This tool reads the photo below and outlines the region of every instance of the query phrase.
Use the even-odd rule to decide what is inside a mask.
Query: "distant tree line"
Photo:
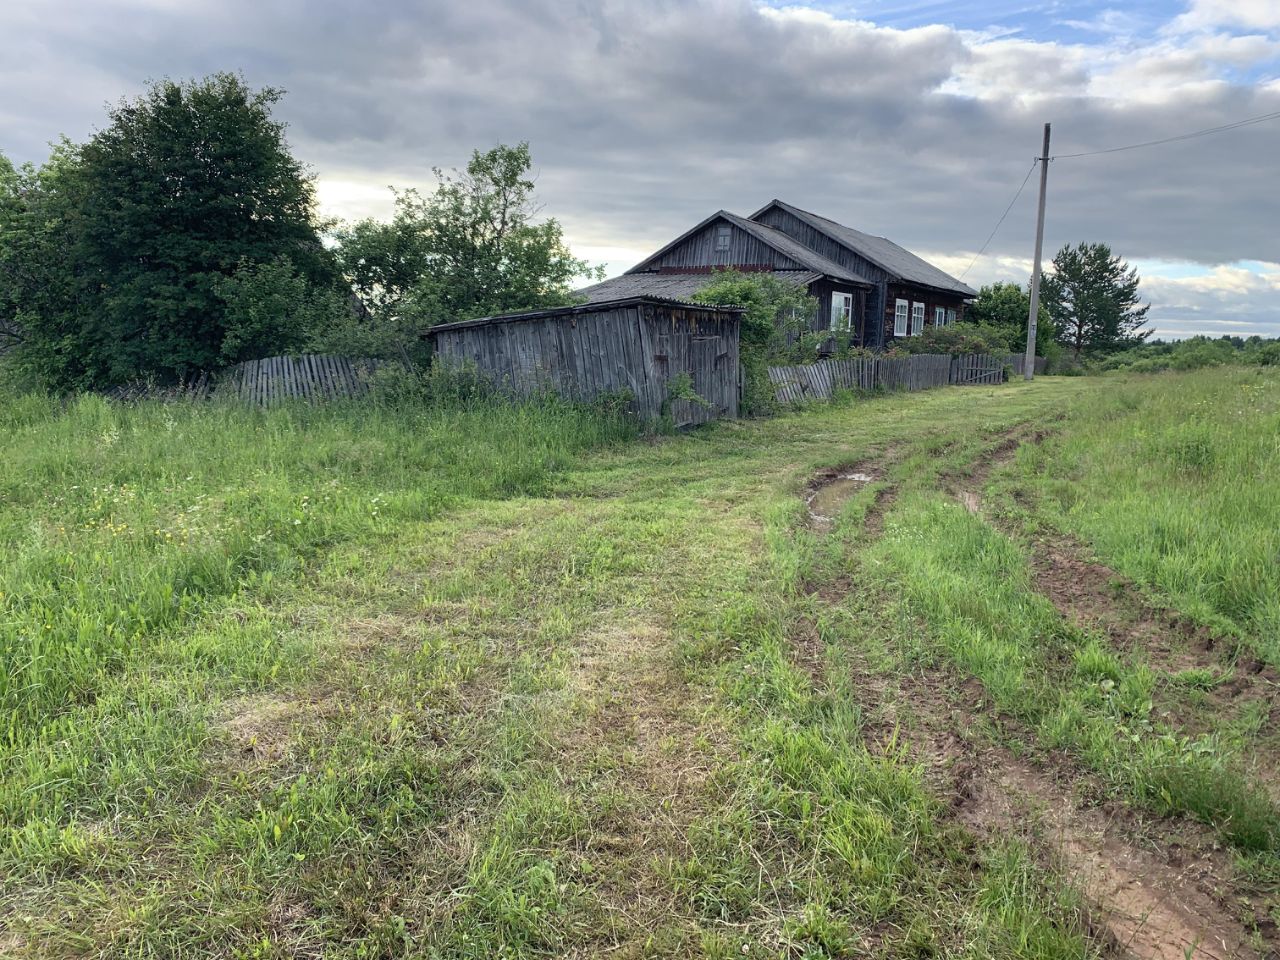
[[[28,378],[53,389],[95,389],[143,378],[171,381],[247,359],[304,350],[384,354],[410,349],[423,326],[501,311],[570,303],[574,278],[594,273],[565,247],[558,222],[537,218],[528,144],[477,151],[464,171],[435,172],[438,187],[430,193],[397,191],[395,216],[387,223],[366,220],[349,226],[323,221],[317,216],[313,175],[291,155],[283,125],[270,115],[283,94],[275,89],[251,90],[238,75],[222,73],[195,82],[160,81],[109,111],[107,126],[81,145],[63,139],[43,165],[17,167],[0,155],[0,355]]]
[[[1196,336],[1176,341],[1154,340],[1107,357],[1096,366],[1102,371],[1159,372],[1169,370],[1187,370],[1226,365],[1280,366],[1280,338],[1264,338],[1260,336],[1241,337],[1228,335],[1215,338]]]

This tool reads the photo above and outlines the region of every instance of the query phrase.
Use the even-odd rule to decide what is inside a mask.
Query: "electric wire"
[[[1038,157],[1032,164],[1009,204],[993,228],[990,234],[980,249],[957,279],[963,280],[969,271],[985,251],[1016,203],[1039,162]]]
[[[1280,119],[1280,111],[1244,119],[1227,124],[1170,137],[1099,150],[1067,154],[1052,155],[1051,160],[1071,159],[1101,155],[1188,140],[1273,120]]]
[[[1248,118],[1217,126],[1170,137],[1098,150],[1064,154],[1057,154],[1050,156],[1049,160],[1074,159],[1108,154],[1184,141],[1270,121],[1280,119],[1280,111]],[[963,279],[988,247],[1020,196],[1040,160],[1038,157],[1032,164],[1013,198],[984,243],[960,275],[959,279]]]

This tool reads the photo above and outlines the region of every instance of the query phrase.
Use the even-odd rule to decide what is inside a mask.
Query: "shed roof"
[[[686,239],[720,218],[742,230],[806,269],[820,275],[827,276],[858,286],[872,287],[871,282],[841,265],[815,252],[781,231],[767,225],[755,222],[724,210],[720,210],[705,219],[658,250],[639,264],[627,271],[628,274],[646,272],[650,265]]]
[[[886,238],[871,235],[775,199],[752,215],[753,220],[775,206],[788,212],[902,280],[969,297],[976,297],[978,292],[940,269]]]
[[[624,274],[581,289],[577,293],[588,298],[588,302],[600,302],[628,296],[652,296],[687,300],[716,279],[717,275],[713,272],[695,273],[673,273],[642,272]],[[780,270],[769,273],[774,277],[797,286],[806,287],[824,275],[808,270]]]
[[[427,328],[421,335],[425,337],[440,332],[476,327],[535,320],[554,317],[596,313],[611,309],[643,304],[673,307],[689,310],[735,314],[740,316],[744,311],[743,307],[701,304],[654,296],[641,295],[531,311],[522,311],[442,324]]]

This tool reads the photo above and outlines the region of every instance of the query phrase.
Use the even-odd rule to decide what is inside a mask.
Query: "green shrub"
[[[1003,355],[1011,352],[1007,331],[1000,328],[960,322],[942,327],[928,327],[919,335],[895,340],[895,346],[910,354],[988,354]]]

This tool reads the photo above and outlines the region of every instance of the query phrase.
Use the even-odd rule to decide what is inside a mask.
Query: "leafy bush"
[[[817,301],[802,289],[765,273],[746,273],[726,268],[691,299],[703,304],[740,306],[744,308],[740,331],[740,358],[743,369],[742,414],[750,416],[762,416],[776,411],[777,405],[766,370],[770,362],[789,362],[816,358],[815,340],[809,329],[809,322],[817,310]]]
[[[241,313],[234,331],[225,326],[221,284],[248,263],[271,265],[286,257],[313,288],[339,288],[341,276],[317,234],[312,176],[290,153],[282,124],[270,116],[281,92],[249,89],[239,76],[223,73],[196,82],[153,82],[142,95],[112,108],[108,124],[80,146],[63,141],[42,167],[0,170],[0,274],[6,277],[0,313],[18,318],[22,329],[14,360],[35,380],[55,390],[101,389],[144,377],[169,382],[235,359],[274,354],[295,347],[302,338],[297,328],[270,328],[268,319],[301,314],[279,308]]]
[[[306,344],[307,352],[350,357],[377,358],[426,361],[427,349],[420,336],[421,327],[409,318],[390,315],[369,314],[344,304],[344,309],[327,316],[325,323],[314,328]]]
[[[426,365],[390,364],[376,371],[371,380],[370,399],[376,404],[387,406],[410,404],[435,407],[467,408],[476,404],[493,400],[495,395],[492,385],[480,374],[474,365],[445,364],[434,362]]]
[[[417,324],[395,316],[369,314],[354,297],[328,287],[317,288],[296,270],[288,258],[281,257],[267,264],[245,263],[231,276],[215,282],[215,290],[225,307],[224,322],[227,331],[222,346],[222,361],[228,363],[291,352],[303,352],[359,358],[408,359],[422,354]]]
[[[754,353],[776,360],[793,359],[795,346],[809,331],[809,322],[817,310],[817,301],[802,289],[767,273],[745,273],[732,269],[717,272],[716,278],[692,297],[695,302],[714,305],[738,306],[744,308],[740,335],[743,354]]]
[[[894,344],[905,352],[915,354],[1008,354],[1017,348],[1010,344],[1008,331],[1002,328],[961,322],[941,327],[928,326],[920,335],[897,339]]]

